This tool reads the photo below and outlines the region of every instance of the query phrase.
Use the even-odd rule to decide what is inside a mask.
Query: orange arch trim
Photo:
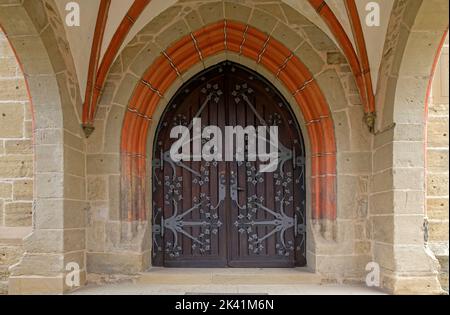
[[[122,165],[122,192],[124,196],[122,203],[122,219],[128,221],[145,220],[147,211],[145,199],[146,189],[146,156],[148,131],[152,123],[152,117],[162,97],[178,77],[205,58],[227,51],[238,53],[259,63],[275,75],[293,95],[307,123],[307,130],[311,146],[311,191],[312,219],[317,220],[325,219],[332,220],[336,219],[336,143],[333,123],[328,104],[316,81],[304,64],[287,48],[275,39],[253,27],[233,21],[221,21],[205,27],[184,37],[167,49],[146,71],[137,85],[129,103],[123,125],[121,143]]]
[[[108,74],[120,48],[126,37],[129,33],[136,21],[145,9],[151,0],[134,0],[134,1],[130,8],[118,27],[108,47],[98,68],[91,71],[97,71],[95,77],[95,81],[93,81],[91,88],[83,106],[83,125],[88,126],[93,123],[98,103]],[[95,36],[99,36],[100,29],[95,34]],[[93,79],[94,75],[91,73],[89,79]],[[108,9],[104,10],[105,14],[108,14]],[[99,46],[101,45],[102,38],[101,37]],[[94,39],[94,44],[96,44],[96,39]],[[104,21],[100,21],[101,24]]]
[[[375,108],[374,97],[371,82],[370,71],[369,67],[362,69],[360,60],[357,55],[350,40],[342,26],[330,8],[324,0],[308,0],[310,4],[322,18],[328,26],[331,31],[342,48],[344,54],[348,61],[354,75],[361,99],[364,105],[364,109],[365,113],[375,113]],[[351,14],[350,18],[353,26],[357,26],[354,19],[357,18],[359,23],[359,17],[353,16]],[[360,43],[361,37],[357,37],[357,43],[362,45],[358,46],[363,49],[364,42]]]

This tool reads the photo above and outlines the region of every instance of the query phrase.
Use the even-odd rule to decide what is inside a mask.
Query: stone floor
[[[361,286],[329,284],[279,285],[217,285],[213,284],[199,285],[183,285],[143,284],[128,282],[130,283],[112,284],[101,286],[93,285],[85,287],[71,294],[76,295],[187,295],[227,294],[272,295],[383,295],[384,293],[377,290]]]

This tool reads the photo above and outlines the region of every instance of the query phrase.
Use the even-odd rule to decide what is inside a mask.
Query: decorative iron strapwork
[[[246,245],[250,255],[265,255],[265,246],[275,246],[276,255],[280,257],[292,257],[296,255],[305,255],[306,226],[305,209],[305,166],[304,149],[302,141],[295,137],[282,139],[278,144],[278,163],[276,171],[268,175],[259,171],[259,163],[246,161],[242,162],[174,162],[171,158],[169,149],[159,140],[153,161],[153,193],[158,192],[158,202],[153,203],[153,256],[162,255],[174,259],[187,254],[182,252],[187,250],[196,255],[207,256],[212,254],[212,241],[217,242],[217,237],[225,232],[226,225],[231,225],[229,232],[238,234],[247,240]],[[277,112],[286,105],[280,100],[272,111],[265,111],[263,116],[258,111],[262,106],[252,104],[255,92],[250,83],[242,83],[231,86],[231,101],[247,108],[247,112],[254,116],[256,126],[278,126],[287,130],[295,128],[293,118]],[[194,111],[179,111],[177,105],[172,104],[173,115],[169,115],[169,120],[162,123],[163,128],[181,125],[192,128],[187,117],[199,118],[207,107],[221,104],[225,96],[219,84],[209,82],[202,77],[203,86],[200,90],[202,102]],[[270,186],[274,189],[267,195],[262,192]],[[213,190],[217,190],[212,200],[209,194]],[[232,220],[228,220],[230,211],[235,212],[231,216]],[[270,139],[265,137],[266,144],[270,145]],[[217,186],[212,185],[211,181],[217,182]],[[247,157],[248,146],[244,148]],[[193,194],[185,194],[187,189]],[[185,93],[191,92],[187,88]],[[270,184],[266,183],[270,177]]]

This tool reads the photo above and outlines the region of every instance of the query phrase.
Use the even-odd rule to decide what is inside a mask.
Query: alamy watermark
[[[71,262],[66,265],[66,271],[68,272],[65,277],[65,283],[67,287],[73,288],[80,287],[80,267],[78,263],[74,262]]]
[[[371,262],[366,265],[366,266],[365,270],[370,272],[367,275],[365,280],[368,287],[380,287],[380,265],[375,262]]]
[[[224,132],[217,126],[211,125],[202,129],[201,118],[194,118],[190,127],[180,125],[172,128],[170,135],[171,139],[178,139],[173,144],[170,150],[170,157],[174,162],[203,161],[225,161],[229,162],[236,161],[245,161],[267,163],[260,165],[259,170],[262,173],[275,172],[278,167],[279,157],[279,131],[278,126],[248,126],[244,128],[243,126],[226,126]],[[225,133],[225,139],[222,138]]]
[[[366,12],[368,12],[366,16],[365,22],[368,27],[379,27],[381,22],[380,9],[380,4],[377,2],[368,2],[365,7]]]

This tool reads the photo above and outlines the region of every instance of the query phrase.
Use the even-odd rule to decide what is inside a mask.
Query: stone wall
[[[449,250],[449,169],[448,165],[449,161],[449,83],[448,79],[449,67],[449,59],[448,36],[446,42],[443,48],[439,62],[437,65],[432,87],[432,92],[429,102],[427,128],[428,132],[427,139],[427,194],[426,199],[428,223],[428,244],[435,254],[441,265],[441,284],[448,292]]]
[[[82,103],[71,52],[66,37],[63,21],[59,14],[54,0],[26,0],[22,1],[0,1],[0,17],[1,25],[16,52],[17,58],[23,66],[23,71],[29,88],[34,116],[34,178],[35,182],[32,232],[24,236],[24,253],[18,263],[9,268],[8,293],[13,294],[47,294],[61,293],[73,288],[67,286],[65,276],[69,273],[68,264],[78,264],[80,271],[80,284],[83,285],[85,277],[85,214],[87,210],[85,184],[85,145],[80,118]]]
[[[22,254],[22,233],[16,233],[26,227],[31,227],[32,221],[33,183],[33,169],[32,122],[31,111],[24,78],[15,56],[4,34],[0,31],[0,294],[7,293],[7,279],[9,274],[8,267],[18,262]]]
[[[31,226],[33,191],[33,175],[32,120],[30,106],[23,75],[11,48],[3,33],[0,33],[0,226],[15,227]]]

